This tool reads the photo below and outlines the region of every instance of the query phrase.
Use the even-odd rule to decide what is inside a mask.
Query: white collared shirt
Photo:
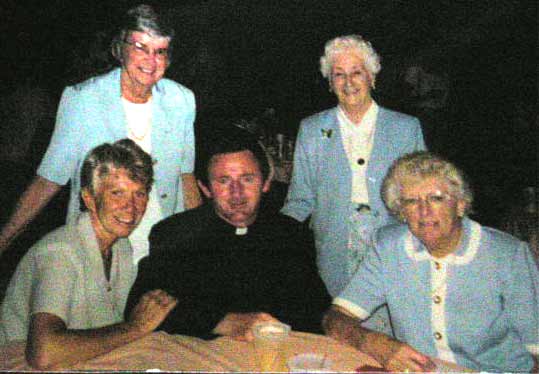
[[[351,121],[340,106],[338,107],[337,116],[342,136],[344,148],[347,154],[350,166],[352,172],[351,201],[355,203],[369,204],[366,174],[373,144],[376,122],[379,110],[379,106],[373,101],[366,113],[364,115],[360,123],[356,124]]]

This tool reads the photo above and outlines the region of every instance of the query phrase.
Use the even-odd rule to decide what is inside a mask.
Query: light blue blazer
[[[332,108],[304,119],[301,123],[295,148],[293,174],[287,197],[282,212],[300,221],[304,220],[311,216],[310,224],[314,232],[319,272],[330,294],[335,297],[344,289],[352,275],[349,271],[347,250],[349,237],[350,223],[349,219],[355,207],[351,204],[351,170],[343,142],[337,116],[337,108]],[[367,171],[367,182],[369,201],[376,228],[394,222],[381,199],[380,191],[382,181],[390,165],[405,153],[426,149],[419,122],[416,118],[380,107],[376,123],[373,146]]]
[[[110,72],[65,89],[59,104],[55,129],[49,146],[36,174],[63,186],[71,179],[71,189],[67,221],[71,223],[77,216],[80,209],[80,170],[85,156],[94,147],[106,142],[113,142],[127,137],[127,125],[121,98],[120,77],[121,69],[117,68]],[[153,188],[157,189],[159,200],[164,216],[183,211],[183,190],[181,174],[192,172],[194,167],[194,137],[195,101],[193,93],[185,87],[171,80],[161,79],[152,89],[152,131],[151,136],[155,183]]]
[[[539,270],[528,245],[505,233],[482,226],[466,217],[462,221],[463,226],[462,235],[459,245],[453,253],[442,258],[434,258],[420,241],[411,233],[406,225],[391,225],[377,231],[374,247],[361,264],[343,293],[333,301],[361,319],[365,318],[371,310],[385,302],[389,306],[396,338],[429,356],[456,363],[473,370],[487,372],[530,372],[534,364],[532,355],[539,355]],[[434,295],[442,302],[436,303]]]

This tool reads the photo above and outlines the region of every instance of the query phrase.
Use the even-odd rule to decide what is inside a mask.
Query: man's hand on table
[[[213,333],[225,336],[229,336],[237,340],[244,341],[252,341],[254,337],[251,330],[255,324],[263,322],[280,322],[268,313],[259,312],[261,313],[228,313],[217,325],[213,330]]]
[[[132,310],[128,321],[130,325],[145,333],[153,332],[165,319],[173,308],[177,305],[177,299],[162,290],[157,289],[148,292],[143,295],[138,303]]]

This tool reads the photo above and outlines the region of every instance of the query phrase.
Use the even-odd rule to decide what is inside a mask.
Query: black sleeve
[[[185,219],[181,223],[156,225],[150,235],[150,255],[140,261],[137,278],[129,295],[126,310],[126,318],[143,294],[149,290],[162,289],[178,299],[178,303],[158,329],[173,334],[189,335],[207,339],[216,337],[210,332],[224,316],[223,312],[218,308],[218,299],[204,291],[205,285],[205,277],[210,270],[205,267],[205,262],[200,260],[197,251],[197,228],[204,227],[202,223],[193,220]]]
[[[278,269],[274,270],[277,275],[276,284],[273,288],[275,293],[274,297],[278,298],[274,304],[279,307],[272,312],[280,320],[291,325],[294,330],[316,333],[322,333],[321,323],[324,312],[328,309],[331,303],[331,298],[318,272],[315,260],[315,251],[312,231],[308,230],[304,224],[290,223],[287,227],[287,240],[282,240],[283,246],[280,250],[282,254]]]
[[[171,290],[167,290],[166,276],[162,275],[165,268],[164,260],[168,257],[166,254],[168,250],[166,241],[160,240],[160,238],[166,238],[161,231],[156,227],[151,231],[150,238],[150,254],[139,261],[138,268],[137,277],[132,287],[128,297],[124,314],[125,319],[127,320],[132,310],[144,294],[149,291],[156,289],[162,289],[172,294]]]

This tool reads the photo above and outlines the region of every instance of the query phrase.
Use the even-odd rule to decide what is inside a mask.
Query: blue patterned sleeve
[[[421,127],[419,120],[416,118],[414,118],[415,146],[415,151],[427,150],[426,149],[426,147]]]
[[[377,243],[374,248],[367,251],[367,255],[352,278],[349,284],[340,295],[333,300],[333,303],[344,308],[362,320],[367,319],[373,311],[386,302],[384,289],[386,289],[384,273],[384,264],[388,261],[384,261],[381,254],[381,246]]]
[[[530,352],[535,355],[539,355],[539,269],[529,248],[526,243],[521,242],[507,265],[507,271],[502,289],[506,308],[513,327],[519,334],[523,343]]]
[[[190,90],[185,93],[186,108],[187,106],[186,113],[187,112],[184,125],[185,133],[184,140],[185,138],[185,143],[183,146],[182,169],[182,173],[192,173],[194,169],[195,157],[194,120],[195,122],[196,105],[194,95]]]
[[[314,172],[313,157],[311,157],[308,145],[309,140],[308,137],[306,124],[302,123],[299,130],[294,153],[293,170],[290,185],[284,207],[281,212],[301,222],[308,218],[312,212],[315,204]]]
[[[37,174],[48,180],[61,185],[65,185],[74,173],[77,166],[77,160],[78,152],[74,151],[79,149],[79,140],[81,139],[80,128],[77,124],[77,120],[83,115],[84,107],[79,100],[78,90],[68,86],[64,91],[61,98],[56,118],[55,128],[50,143],[38,169]]]

